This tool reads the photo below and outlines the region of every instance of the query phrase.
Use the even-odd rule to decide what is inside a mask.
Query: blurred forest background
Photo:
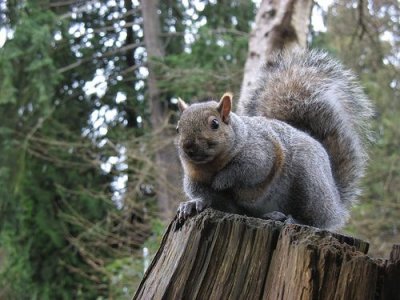
[[[131,297],[160,240],[165,227],[181,199],[181,170],[176,158],[173,142],[177,112],[176,101],[178,96],[188,101],[196,101],[206,98],[218,98],[226,91],[233,91],[238,98],[247,52],[249,35],[259,2],[236,0],[159,1],[158,7],[152,5],[157,1],[117,0],[96,1],[66,0],[0,0],[0,299],[70,299],[74,298],[103,299],[126,299]],[[310,24],[309,47],[324,48],[357,73],[367,93],[376,105],[376,114],[370,164],[364,183],[364,194],[344,232],[371,241],[371,255],[386,256],[392,244],[400,241],[400,31],[400,8],[397,0],[333,0],[314,3]]]

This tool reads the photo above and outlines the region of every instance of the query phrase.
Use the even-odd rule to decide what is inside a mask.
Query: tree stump
[[[176,219],[169,225],[158,251],[143,279],[133,299],[284,299],[400,299],[400,245],[394,245],[390,260],[374,259],[367,256],[368,242],[307,226],[288,225],[278,222],[225,213],[209,209],[181,224]]]

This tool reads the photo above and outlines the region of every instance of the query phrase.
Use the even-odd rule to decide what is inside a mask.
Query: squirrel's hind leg
[[[289,214],[290,215],[285,215],[284,213],[277,211],[272,211],[274,212],[270,212],[263,215],[262,218],[263,219],[278,221],[283,222],[286,224],[295,224],[304,225],[304,223],[294,218]]]

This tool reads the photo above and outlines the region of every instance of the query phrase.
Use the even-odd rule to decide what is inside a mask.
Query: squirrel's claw
[[[180,204],[177,211],[179,221],[183,221],[185,220],[191,215],[194,208],[195,207],[191,201],[186,202],[180,203]]]
[[[192,200],[180,203],[180,204],[177,211],[178,215],[178,219],[181,221],[185,221],[187,219],[191,216],[199,213],[204,210],[206,206],[205,202],[199,199],[194,199],[196,200]]]

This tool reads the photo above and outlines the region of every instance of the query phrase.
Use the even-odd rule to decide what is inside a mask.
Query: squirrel
[[[347,221],[350,208],[360,193],[359,182],[363,175],[367,159],[366,147],[369,136],[369,122],[373,115],[373,107],[351,71],[347,70],[337,61],[321,50],[285,51],[275,55],[260,70],[259,78],[249,97],[239,99],[237,113],[232,112],[232,95],[226,92],[219,101],[208,101],[189,105],[179,98],[178,105],[181,115],[177,125],[178,139],[177,143],[179,155],[184,171],[183,186],[189,201],[181,203],[178,209],[178,218],[183,221],[192,215],[210,207],[227,212],[244,214],[249,216],[307,225],[325,229],[338,229]]]

